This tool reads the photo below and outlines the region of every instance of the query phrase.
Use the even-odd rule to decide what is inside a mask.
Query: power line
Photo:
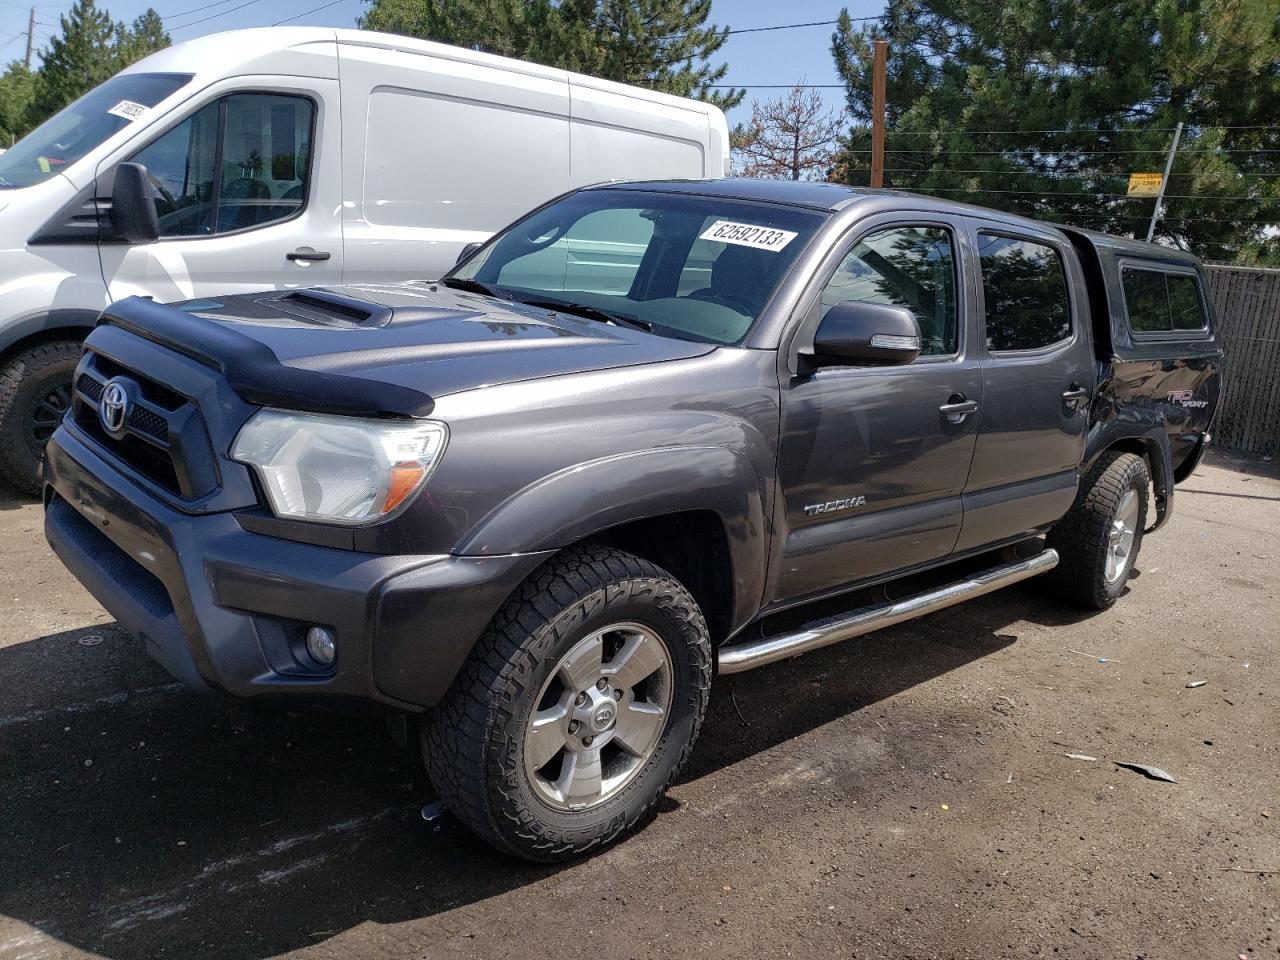
[[[215,0],[215,2],[202,5],[179,12],[168,14],[161,18],[167,21],[175,19],[179,19],[190,14],[198,13],[233,2],[235,0]]]
[[[180,25],[167,28],[178,30],[185,29],[229,14],[244,8],[260,1],[261,0],[247,0],[238,5],[215,14]]]
[[[1054,191],[1019,189],[921,187],[919,192],[928,193],[943,192],[967,194],[994,194],[1009,195],[1086,197],[1096,199],[1140,200],[1149,200],[1153,198],[1132,196],[1126,194],[1089,191]],[[1241,197],[1222,195],[1192,194],[1165,194],[1166,199],[1214,200],[1257,203],[1261,199],[1273,199],[1271,198]]]
[[[272,24],[273,26],[280,25],[294,21],[318,12],[343,2],[345,0],[330,0],[330,2],[296,15],[276,22]]]
[[[739,34],[765,32],[820,26],[830,26],[838,24],[839,20],[830,20],[765,26],[761,27],[730,29],[723,32],[725,36]],[[694,34],[686,33],[685,34],[667,35],[656,39],[669,40],[684,39]],[[850,18],[852,22],[867,22],[880,20],[881,16]]]

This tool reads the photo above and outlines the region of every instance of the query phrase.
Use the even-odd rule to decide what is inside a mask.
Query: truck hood
[[[239,394],[252,402],[345,412],[419,416],[430,410],[432,398],[481,387],[547,377],[695,357],[711,352],[715,345],[670,338],[419,281],[383,285],[355,285],[237,295],[162,306],[136,297],[114,304],[104,313],[103,322],[124,327],[225,371]]]

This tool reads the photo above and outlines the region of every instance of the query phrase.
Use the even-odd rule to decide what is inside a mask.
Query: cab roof
[[[728,199],[779,203],[827,212],[836,212],[860,201],[896,199],[910,209],[925,209],[997,221],[1058,230],[1079,242],[1119,255],[1193,265],[1199,262],[1193,255],[1176,248],[1040,220],[989,208],[949,200],[909,191],[848,186],[834,183],[744,178],[650,181],[598,184],[594,189],[605,188],[722,197]]]

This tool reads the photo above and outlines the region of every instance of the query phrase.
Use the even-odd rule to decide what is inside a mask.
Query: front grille
[[[213,491],[217,484],[212,451],[200,412],[194,403],[162,384],[90,350],[85,355],[76,378],[72,417],[77,426],[111,457],[167,491],[185,499],[196,499]],[[116,380],[124,387],[128,398],[127,415],[120,430],[107,430],[100,408],[107,383]]]

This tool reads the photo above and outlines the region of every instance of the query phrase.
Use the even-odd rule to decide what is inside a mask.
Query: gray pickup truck
[[[1218,397],[1220,360],[1199,263],[1174,250],[907,194],[808,184],[726,180],[609,185],[574,191],[540,208],[472,251],[441,281],[273,292],[167,306],[136,297],[110,306],[91,335],[74,378],[74,404],[46,450],[46,535],[59,557],[160,663],[194,687],[293,702],[361,703],[419,716],[424,759],[441,797],[460,820],[501,850],[533,860],[561,860],[610,843],[645,820],[692,750],[715,676],[756,668],[1039,575],[1069,602],[1101,610],[1123,594],[1144,535],[1169,520],[1175,487],[1201,460]],[[867,603],[864,588],[891,581],[899,600]]]

